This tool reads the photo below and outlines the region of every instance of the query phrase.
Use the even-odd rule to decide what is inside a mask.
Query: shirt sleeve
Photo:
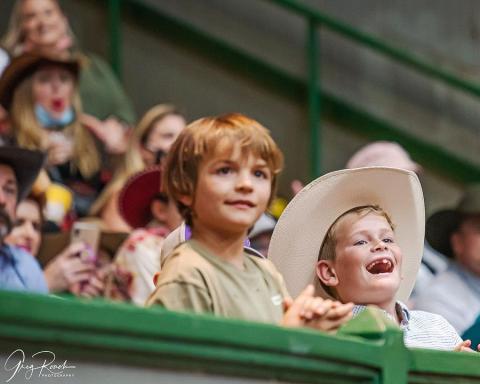
[[[186,282],[168,282],[158,286],[151,298],[147,302],[147,306],[155,304],[160,305],[170,310],[177,311],[190,311],[198,313],[209,313],[213,312],[212,301],[210,296],[206,288]]]

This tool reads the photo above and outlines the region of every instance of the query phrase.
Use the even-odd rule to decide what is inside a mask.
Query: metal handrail
[[[335,32],[347,38],[395,60],[432,78],[443,81],[446,84],[478,97],[480,96],[480,85],[471,82],[471,81],[462,79],[445,70],[439,68],[415,56],[393,46],[367,33],[358,30],[346,24],[334,19],[315,9],[306,5],[301,4],[294,0],[266,0],[290,10],[302,16],[309,21],[315,21],[316,24]]]
[[[327,100],[322,103],[321,97],[323,93],[321,87],[319,62],[320,48],[318,34],[319,27],[328,29],[346,38],[356,42],[376,52],[399,62],[425,75],[477,97],[480,96],[480,85],[475,84],[459,78],[445,70],[440,69],[413,55],[391,46],[383,41],[368,34],[357,30],[318,11],[308,6],[301,4],[294,0],[268,0],[276,5],[295,13],[304,18],[306,23],[306,57],[308,68],[308,101],[308,107],[310,134],[310,172],[313,179],[322,173],[320,148],[322,143],[321,126],[321,105],[326,104]],[[110,55],[112,66],[120,77],[121,68],[121,42],[121,7],[128,5],[139,4],[139,0],[108,0],[110,32]],[[480,172],[475,165],[469,164],[453,154],[447,156],[455,161],[446,164],[450,170],[457,164],[464,167],[460,170],[463,176],[458,178],[456,172],[449,174],[457,179],[476,180],[480,177]],[[413,147],[414,136],[406,135],[409,146],[409,151],[416,155],[430,145],[418,139]],[[391,133],[386,131],[384,135],[390,137]],[[432,148],[441,153],[441,149]],[[376,124],[376,129],[382,125]],[[322,114],[325,115],[325,108]]]

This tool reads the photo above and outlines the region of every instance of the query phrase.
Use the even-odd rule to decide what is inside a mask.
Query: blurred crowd
[[[184,164],[188,155],[179,151],[175,158],[169,153],[177,138],[189,126],[182,109],[167,102],[154,105],[138,120],[127,94],[107,63],[99,56],[81,49],[57,0],[18,0],[15,4],[7,31],[1,40],[0,61],[0,256],[0,288],[104,298],[143,306],[158,286],[165,262],[175,248],[192,237],[192,224],[200,218],[188,216],[183,209],[189,205],[181,199],[173,199],[165,185],[166,161]],[[460,203],[444,202],[450,208],[434,213],[426,222],[426,240],[414,290],[407,304],[416,309],[442,315],[462,335],[476,343],[480,343],[480,185],[468,186]],[[411,171],[421,177],[422,169],[398,143],[380,141],[365,146],[352,155],[345,168],[390,167]],[[248,228],[248,235],[242,241],[242,246],[260,258],[267,258],[271,238],[284,206],[271,198],[268,205]],[[338,319],[347,319],[340,311],[352,308],[329,303],[322,311],[337,311]],[[328,327],[319,310],[319,328],[337,327],[341,322],[330,318]],[[301,180],[292,181],[292,197],[305,191]],[[199,156],[204,150],[199,143],[192,151]],[[203,196],[207,208],[209,196]],[[312,298],[310,304],[320,305]]]

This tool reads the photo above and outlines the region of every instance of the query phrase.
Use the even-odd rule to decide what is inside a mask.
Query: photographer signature
[[[46,350],[37,352],[32,355],[32,360],[34,357],[36,361],[31,363],[25,361],[26,358],[23,349],[17,349],[12,352],[6,360],[3,368],[8,372],[13,372],[10,377],[6,382],[10,382],[17,374],[22,374],[24,371],[25,379],[29,380],[33,375],[33,374],[38,372],[38,377],[74,377],[73,373],[67,373],[68,370],[77,367],[67,364],[67,359],[61,364],[55,364],[55,353]]]

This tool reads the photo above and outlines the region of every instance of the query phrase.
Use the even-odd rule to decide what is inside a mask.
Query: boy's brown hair
[[[163,177],[163,184],[168,194],[176,203],[182,216],[186,219],[187,224],[192,225],[190,208],[181,203],[180,198],[184,196],[194,197],[200,163],[210,157],[227,150],[233,150],[238,144],[242,155],[252,154],[264,160],[272,173],[270,203],[275,193],[277,182],[277,177],[283,166],[283,155],[266,128],[256,121],[240,113],[232,113],[220,116],[201,118],[191,123],[182,131],[170,150],[166,162],[165,171]]]

